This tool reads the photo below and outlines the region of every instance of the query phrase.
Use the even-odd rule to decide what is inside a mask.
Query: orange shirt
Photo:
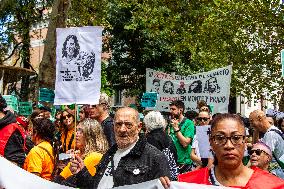
[[[40,176],[41,177],[48,180],[51,180],[51,176],[54,168],[54,165],[53,148],[49,142],[45,141],[39,144],[31,149],[26,158],[25,161],[23,168],[28,171],[32,173],[38,173]],[[45,148],[49,153],[49,154],[44,150]]]
[[[72,130],[68,130],[67,134],[67,138],[65,135],[66,134],[63,130],[63,132],[61,136],[61,141],[63,152],[66,153],[66,151],[71,150],[69,149],[74,149],[75,147],[75,135],[74,130],[75,128],[70,129]],[[69,147],[70,140],[72,139],[73,138],[73,139],[71,144],[71,148],[67,148]],[[71,136],[73,135],[73,137]],[[65,139],[66,137],[66,141]]]
[[[96,172],[96,168],[95,167],[100,161],[103,155],[99,153],[95,152],[93,152],[91,153],[85,157],[84,162],[85,165],[91,175],[94,176]],[[72,174],[69,168],[70,166],[70,161],[67,166],[64,168],[60,174],[60,175],[66,179],[67,178],[72,175]]]

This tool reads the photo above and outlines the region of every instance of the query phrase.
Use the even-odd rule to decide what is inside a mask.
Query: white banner
[[[0,188],[11,189],[17,189],[21,188],[26,189],[33,189],[37,188],[42,189],[74,189],[71,187],[69,187],[55,183],[51,182],[33,174],[28,172],[14,164],[10,162],[4,158],[0,156],[0,166],[1,164],[0,173]]]
[[[203,100],[207,102],[207,104],[214,106],[213,114],[218,112],[223,113],[228,112],[228,107],[230,91],[231,76],[232,70],[232,66],[216,69],[211,71],[187,76],[183,76],[156,71],[152,69],[146,69],[146,92],[158,92],[158,99],[157,103],[156,110],[169,112],[169,105],[171,101],[176,100],[182,100],[185,105],[185,111],[196,110],[198,100]]]
[[[198,146],[201,159],[202,158],[212,158],[212,153],[210,149],[211,149],[210,143],[209,142],[209,138],[211,126],[209,125],[205,125],[207,126],[196,126],[196,138],[198,141]]]
[[[191,183],[179,182],[173,181],[172,183],[171,181],[170,188],[168,189],[233,189],[229,187],[216,186],[214,186],[199,184]],[[113,189],[134,189],[132,188],[139,189],[164,189],[164,188],[158,178],[157,180],[153,180],[137,184],[130,185],[118,187],[114,187]]]
[[[56,28],[57,36],[56,59],[56,73],[55,94],[54,105],[81,104],[98,104],[100,94],[101,82],[101,63],[102,41],[102,27],[79,27],[75,28]]]

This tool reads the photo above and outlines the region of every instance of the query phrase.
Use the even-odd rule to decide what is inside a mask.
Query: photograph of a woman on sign
[[[163,92],[165,93],[174,94],[174,86],[172,82],[170,81],[166,81],[163,86]]]
[[[201,80],[198,80],[194,81],[194,82],[190,84],[188,93],[202,93],[202,84]]]
[[[156,77],[152,82],[152,88],[150,92],[155,92],[159,94],[160,84],[160,79],[156,79]]]
[[[63,44],[62,53],[62,57],[64,61],[66,64],[70,64],[72,60],[73,60],[78,57],[80,50],[80,46],[77,37],[74,35],[68,35],[66,38],[66,39]]]

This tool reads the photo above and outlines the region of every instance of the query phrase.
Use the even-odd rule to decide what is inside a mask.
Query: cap
[[[18,116],[16,119],[18,124],[20,124],[26,129],[28,127],[29,123],[28,119],[26,117],[22,116]]]
[[[267,153],[271,158],[272,156],[272,152],[269,146],[262,142],[257,142],[259,143],[255,143],[252,148],[253,149],[258,149],[262,150]]]

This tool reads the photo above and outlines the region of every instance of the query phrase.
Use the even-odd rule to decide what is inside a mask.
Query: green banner
[[[55,96],[54,91],[46,88],[40,88],[39,93],[39,101],[44,102],[48,102],[52,103],[54,102],[54,98]]]
[[[11,107],[15,112],[16,112],[20,111],[18,109],[18,100],[16,96],[10,95],[3,95],[3,98],[6,100],[7,106]]]
[[[32,102],[19,102],[19,114],[22,115],[27,116],[31,115],[33,110],[32,106]]]

